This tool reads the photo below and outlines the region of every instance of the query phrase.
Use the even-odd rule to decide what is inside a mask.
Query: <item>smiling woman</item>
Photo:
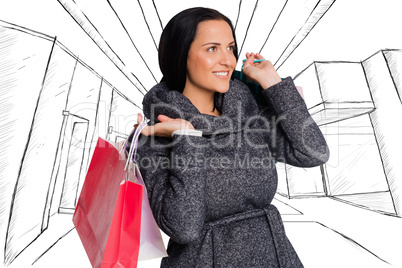
[[[214,92],[225,93],[229,88],[229,81],[236,65],[236,58],[234,54],[234,49],[235,43],[231,29],[227,22],[223,20],[210,20],[199,23],[196,37],[190,47],[187,60],[187,74],[185,87],[183,93],[198,109],[201,113],[219,115],[219,112],[214,107]]]
[[[159,63],[163,76],[162,81],[166,81],[170,88],[177,91],[182,92],[186,82],[187,75],[188,53],[194,42],[200,34],[200,29],[203,23],[221,21],[227,23],[223,27],[227,27],[231,31],[230,42],[235,42],[235,33],[231,22],[227,17],[215,10],[207,9],[191,8],[179,13],[170,20],[166,26],[161,36],[159,46]],[[200,45],[212,43],[206,50],[215,51],[217,40],[214,40],[210,38]],[[238,59],[236,43],[233,43],[231,48],[236,62]],[[204,36],[204,38],[208,38],[208,36]],[[219,35],[219,32],[214,33]]]
[[[247,86],[232,75],[238,59],[236,40],[233,27],[229,19],[215,10],[204,8],[192,8],[177,14],[167,25],[162,34],[159,49],[159,63],[164,78],[146,94],[143,101],[143,113],[150,120],[147,127],[141,132],[137,158],[137,162],[146,185],[152,210],[159,227],[169,236],[168,257],[162,259],[161,267],[264,267],[297,268],[304,267],[286,236],[279,212],[271,203],[277,188],[277,177],[275,161],[281,161],[291,165],[306,167],[321,165],[328,159],[327,145],[320,130],[311,118],[304,102],[290,77],[281,80],[271,63],[258,54],[247,53],[243,71],[248,80],[256,82],[263,88],[258,104]],[[140,114],[137,122],[143,121]]]

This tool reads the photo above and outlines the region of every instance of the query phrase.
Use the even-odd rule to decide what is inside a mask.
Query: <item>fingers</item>
[[[264,58],[261,54],[257,53],[253,53],[253,52],[251,53],[247,52],[246,55],[247,60],[249,57],[253,56],[257,59],[264,59]]]
[[[172,120],[170,117],[163,115],[159,115],[158,118],[159,121],[162,122],[166,122]]]
[[[257,53],[246,53],[246,57],[247,59],[244,65],[242,70],[248,80],[256,82],[260,85],[265,89],[281,81],[280,78],[271,62],[265,59],[261,54]]]
[[[249,54],[251,53],[246,53],[246,57],[247,59],[244,65],[244,67],[248,67],[253,65],[254,63],[255,58],[255,54],[253,53]]]
[[[261,54],[257,53],[246,53],[246,58],[249,60],[251,58],[259,60],[265,60],[265,59]]]
[[[167,116],[163,115],[159,115],[158,118],[158,119],[160,122],[164,122],[172,120],[174,119],[172,119]],[[136,127],[143,121],[143,117],[141,113],[138,113],[137,118],[137,123],[133,126]]]
[[[143,117],[141,113],[138,113],[137,116],[137,122],[138,123],[134,124],[134,128],[138,127],[141,123],[143,121]]]
[[[265,60],[265,59],[261,54],[257,53],[248,53],[247,51],[246,56],[247,60],[246,61],[243,67],[243,68],[245,67],[254,66],[252,65],[256,66],[256,63],[258,66],[258,63],[253,62],[256,60]]]
[[[256,59],[261,60],[265,59],[261,54],[257,53],[255,55]]]
[[[146,136],[150,136],[152,133],[151,128],[150,126],[146,126],[142,129],[141,134],[142,134]]]
[[[140,133],[146,136],[156,135],[162,127],[162,131],[163,130],[162,123],[175,120],[167,116],[163,115],[159,115],[157,119],[161,122],[151,126],[145,126]],[[143,120],[143,117],[141,113],[138,113],[137,116],[137,122],[134,126],[134,128],[136,128],[140,125]]]

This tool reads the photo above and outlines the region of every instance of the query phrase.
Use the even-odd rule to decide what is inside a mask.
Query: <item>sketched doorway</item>
[[[73,213],[77,202],[80,185],[82,181],[82,176],[85,175],[83,170],[84,168],[85,142],[87,137],[88,129],[88,121],[82,122],[73,122],[72,132],[68,146],[68,151],[65,168],[61,198],[59,209],[59,213]]]
[[[71,114],[67,111],[63,111],[64,118],[58,149],[58,154],[55,163],[54,172],[49,189],[43,222],[43,229],[46,229],[49,225],[50,218],[60,213],[73,213],[82,181],[85,174],[86,165],[84,165],[89,154],[85,154],[85,146],[88,135],[89,124],[89,120],[79,116]]]

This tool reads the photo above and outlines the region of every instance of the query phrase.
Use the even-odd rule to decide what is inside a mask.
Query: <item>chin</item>
[[[227,85],[222,85],[218,87],[215,88],[215,91],[219,93],[226,93],[229,89],[229,83],[225,84]]]

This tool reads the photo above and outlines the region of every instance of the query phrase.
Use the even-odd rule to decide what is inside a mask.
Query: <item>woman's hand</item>
[[[177,130],[182,129],[194,129],[193,125],[189,122],[183,119],[173,119],[168,117],[164,115],[159,115],[157,119],[161,122],[151,126],[147,126],[142,129],[141,134],[148,136],[155,135],[155,136],[166,137],[171,137],[172,133]],[[143,120],[141,113],[138,113],[137,120],[137,124],[134,125],[134,127],[137,127]]]
[[[264,59],[260,54],[246,53],[246,57],[247,59],[243,67],[243,74],[246,75],[248,80],[253,81],[257,83],[264,89],[266,89],[282,81],[271,62],[267,60],[261,61],[263,62],[254,63],[254,60],[260,60]]]

